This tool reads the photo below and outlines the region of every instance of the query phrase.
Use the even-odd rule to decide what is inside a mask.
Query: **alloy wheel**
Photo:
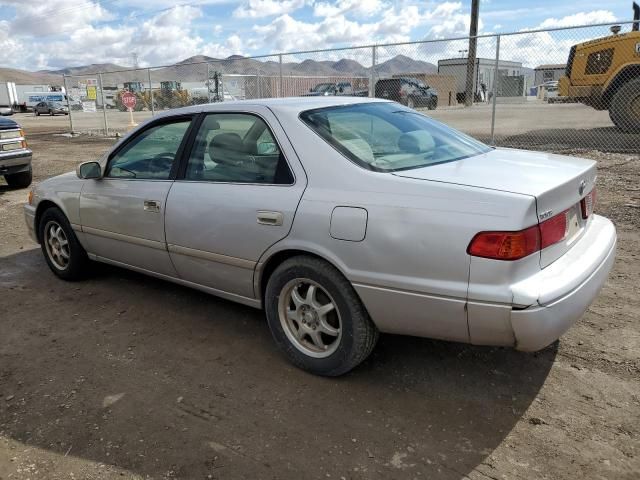
[[[70,253],[69,242],[63,229],[56,221],[49,221],[46,225],[44,230],[45,234],[45,245],[47,254],[52,264],[59,270],[64,270],[68,268],[70,260]]]
[[[278,313],[282,327],[289,341],[299,350],[305,354],[315,358],[322,358],[327,357],[334,353],[339,346],[342,335],[342,323],[336,303],[327,291],[317,283],[309,279],[303,278],[299,278],[289,281],[283,288],[279,298]]]

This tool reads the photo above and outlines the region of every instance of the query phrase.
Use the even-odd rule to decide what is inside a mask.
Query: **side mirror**
[[[96,161],[89,161],[81,163],[77,168],[76,173],[79,179],[100,179],[102,176],[102,170],[100,164]]]

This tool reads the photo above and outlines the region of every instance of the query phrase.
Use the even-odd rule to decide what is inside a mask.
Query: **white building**
[[[558,81],[561,76],[565,75],[566,64],[544,64],[546,65],[541,65],[534,68],[534,85],[537,86],[550,81]]]
[[[486,98],[490,92],[493,92],[495,81],[495,59],[476,58],[474,72],[474,85],[473,90],[478,98],[481,94],[485,85]],[[464,98],[460,98],[460,94],[464,94],[466,86],[467,58],[457,58],[438,60],[438,74],[443,75],[451,75],[456,78],[458,101],[462,102]],[[498,65],[499,77],[520,78],[524,84],[523,67],[521,62],[503,60],[499,60]],[[507,81],[502,81],[499,85],[499,89],[498,96],[514,96],[523,95],[524,91],[524,86],[520,90],[517,85],[512,88],[500,88],[506,86]]]

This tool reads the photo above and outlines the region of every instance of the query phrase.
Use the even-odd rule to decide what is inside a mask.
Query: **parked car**
[[[438,98],[437,91],[417,79],[409,78],[392,78],[388,79],[382,79],[377,81],[375,87],[375,97],[392,100],[400,103],[411,108],[425,107],[431,110],[436,109],[438,102]]]
[[[24,132],[18,123],[11,119],[0,117],[0,175],[3,175],[9,187],[26,188],[32,183],[32,170],[31,166],[32,152],[28,148]]]
[[[69,111],[67,105],[63,104],[59,102],[50,102],[41,102],[37,103],[34,107],[34,112],[36,116],[43,114],[48,114],[52,116],[56,114],[61,114],[68,115]]]
[[[553,342],[579,318],[600,291],[615,259],[616,231],[610,220],[594,214],[596,162],[586,159],[510,149],[492,148],[396,102],[355,98],[315,97],[254,100],[203,105],[162,112],[131,132],[98,161],[85,161],[73,172],[37,184],[25,209],[26,223],[54,274],[69,281],[83,277],[90,259],[129,268],[264,310],[275,342],[293,364],[319,375],[342,375],[363,361],[374,347],[379,331],[535,351]]]
[[[0,116],[10,116],[14,113],[12,108],[7,106],[0,106]]]
[[[325,83],[321,83],[310,89],[309,93],[303,95],[306,96],[357,96],[368,97],[368,90],[364,89],[359,90],[355,90],[350,82],[329,82]]]

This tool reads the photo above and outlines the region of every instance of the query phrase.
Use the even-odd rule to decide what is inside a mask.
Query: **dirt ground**
[[[0,474],[0,479],[114,479],[118,478],[191,479],[634,479],[640,478],[640,165],[639,155],[573,151],[599,161],[598,212],[614,219],[620,236],[616,266],[599,297],[582,319],[556,344],[535,354],[389,335],[382,336],[372,356],[353,372],[337,380],[315,377],[293,368],[277,353],[261,312],[124,270],[101,266],[89,281],[65,284],[50,273],[36,245],[28,239],[21,209],[28,190],[10,190],[0,183]],[[113,142],[97,138],[68,138],[35,132],[30,136],[36,181],[70,170],[80,161],[98,157]]]

